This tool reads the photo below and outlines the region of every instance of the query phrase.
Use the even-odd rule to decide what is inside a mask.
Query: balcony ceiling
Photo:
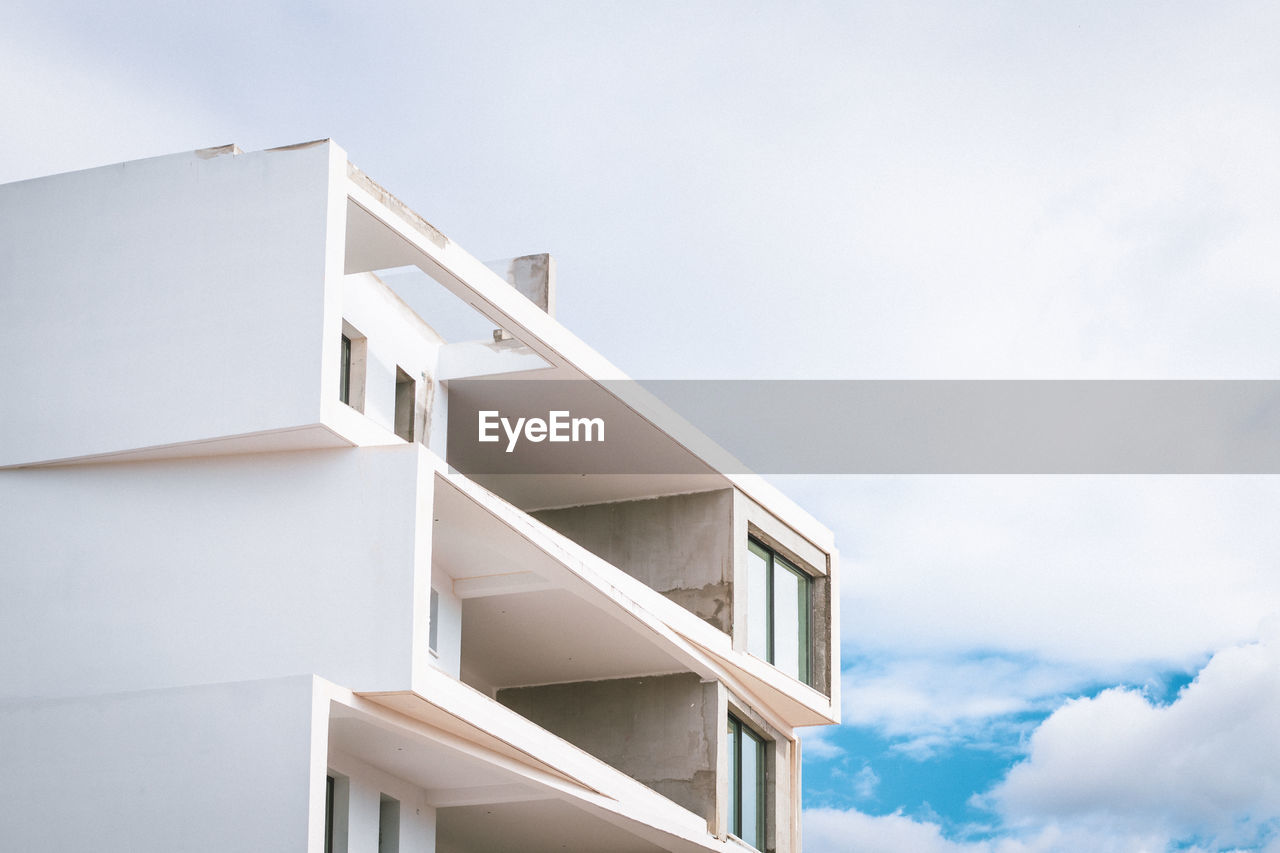
[[[437,816],[437,853],[586,853],[662,853],[666,849],[647,842],[566,802],[554,799],[535,802],[517,802],[440,809]]]
[[[659,646],[641,639],[611,614],[602,611],[564,590],[545,590],[464,600],[463,610],[462,663],[463,675],[493,688],[628,677],[686,671],[682,665]]]

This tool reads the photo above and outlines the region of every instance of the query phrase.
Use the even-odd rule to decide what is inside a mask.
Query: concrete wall
[[[732,490],[709,492],[534,512],[533,516],[727,633],[732,629],[732,590],[734,539]]]
[[[333,450],[0,471],[0,506],[5,507],[0,543],[7,571],[0,609],[0,698],[49,697],[313,673],[354,689],[408,689],[415,642],[426,652],[425,592],[428,566],[415,551],[417,531],[429,531],[431,489],[419,487],[420,446]]]
[[[204,851],[261,850],[307,853],[311,754],[312,678],[303,677],[0,705],[0,750],[5,772],[0,775],[0,845],[9,850],[72,851]]]
[[[345,168],[345,154],[329,143],[299,149],[238,155],[180,154],[0,186],[0,334],[17,367],[0,373],[0,397],[10,402],[0,423],[0,465],[30,463],[310,424],[319,420],[331,178]]]
[[[497,692],[497,701],[709,821],[712,826],[716,819],[716,771],[725,719],[719,712],[718,685],[703,682],[694,674],[675,675],[503,689]]]

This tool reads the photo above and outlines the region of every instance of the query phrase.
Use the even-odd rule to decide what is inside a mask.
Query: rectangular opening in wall
[[[745,842],[758,849],[764,850],[766,809],[765,797],[766,789],[765,770],[766,764],[765,741],[731,714],[728,718],[729,770],[729,831]]]
[[[339,388],[339,397],[340,401],[363,413],[365,409],[365,392],[367,361],[367,339],[348,322],[343,320],[340,353]]]
[[[350,794],[350,781],[347,777],[329,770],[326,779],[324,827],[324,853],[347,853]]]
[[[326,795],[324,829],[324,853],[333,853],[333,841],[334,795],[335,781],[333,776],[326,776]]]
[[[439,593],[435,588],[431,588],[429,599],[429,648],[431,652],[438,653],[439,648],[438,643],[439,636],[438,629],[439,601]]]
[[[415,404],[416,398],[416,382],[401,368],[397,365],[396,374],[394,424],[394,430],[396,435],[407,441],[413,442],[414,438]]]
[[[341,358],[339,395],[340,401],[346,404],[350,404],[351,345],[350,338],[344,334],[341,338]]]
[[[399,847],[400,802],[383,793],[380,798],[379,819],[378,853],[398,853]]]

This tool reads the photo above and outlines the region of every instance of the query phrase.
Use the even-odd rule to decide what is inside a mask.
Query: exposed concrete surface
[[[549,253],[538,253],[499,261],[487,262],[486,266],[503,277],[509,284],[550,316],[554,317],[556,304],[555,293],[556,264],[554,259]]]
[[[348,163],[348,177],[359,186],[367,191],[388,208],[400,216],[423,236],[439,248],[444,248],[449,242],[447,237],[401,200],[393,195],[353,164]]]
[[[828,697],[832,695],[833,680],[832,645],[840,640],[832,634],[832,612],[831,577],[814,577],[811,589],[812,598],[810,611],[812,644],[810,663],[810,685]]]
[[[716,491],[534,512],[533,516],[687,609],[724,632],[732,630],[733,497],[730,489]]]
[[[718,707],[717,684],[703,682],[693,673],[666,676],[620,679],[504,689],[497,692],[497,701],[713,823],[716,813],[716,776],[718,739],[723,723]]]
[[[194,151],[195,156],[201,159],[210,159],[228,154],[235,155],[239,155],[244,153],[235,143],[225,145],[206,148]]]

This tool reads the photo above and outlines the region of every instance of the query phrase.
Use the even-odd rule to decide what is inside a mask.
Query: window
[[[811,639],[810,635],[811,577],[756,539],[750,538],[748,545],[747,590],[747,647],[749,652],[773,664],[785,673],[806,683],[810,680]]]
[[[343,320],[340,349],[339,386],[340,401],[363,413],[365,402],[365,378],[367,358],[367,339],[349,323]]]
[[[431,588],[429,598],[429,633],[428,642],[429,650],[434,653],[439,653],[438,641],[439,593],[435,588]]]
[[[416,384],[412,377],[397,365],[396,372],[394,422],[394,430],[396,435],[411,443],[414,439],[414,419],[416,395]]]
[[[378,846],[378,853],[398,853],[399,849],[400,819],[400,802],[384,793],[380,795]]]
[[[339,400],[345,404],[350,404],[351,355],[351,339],[344,334],[341,338],[341,354]]]
[[[324,842],[324,853],[333,853],[334,837],[335,778],[331,775],[326,776],[326,796]]]
[[[745,842],[760,850],[764,850],[766,813],[765,802],[765,741],[731,714],[728,718],[729,770],[729,831]]]

